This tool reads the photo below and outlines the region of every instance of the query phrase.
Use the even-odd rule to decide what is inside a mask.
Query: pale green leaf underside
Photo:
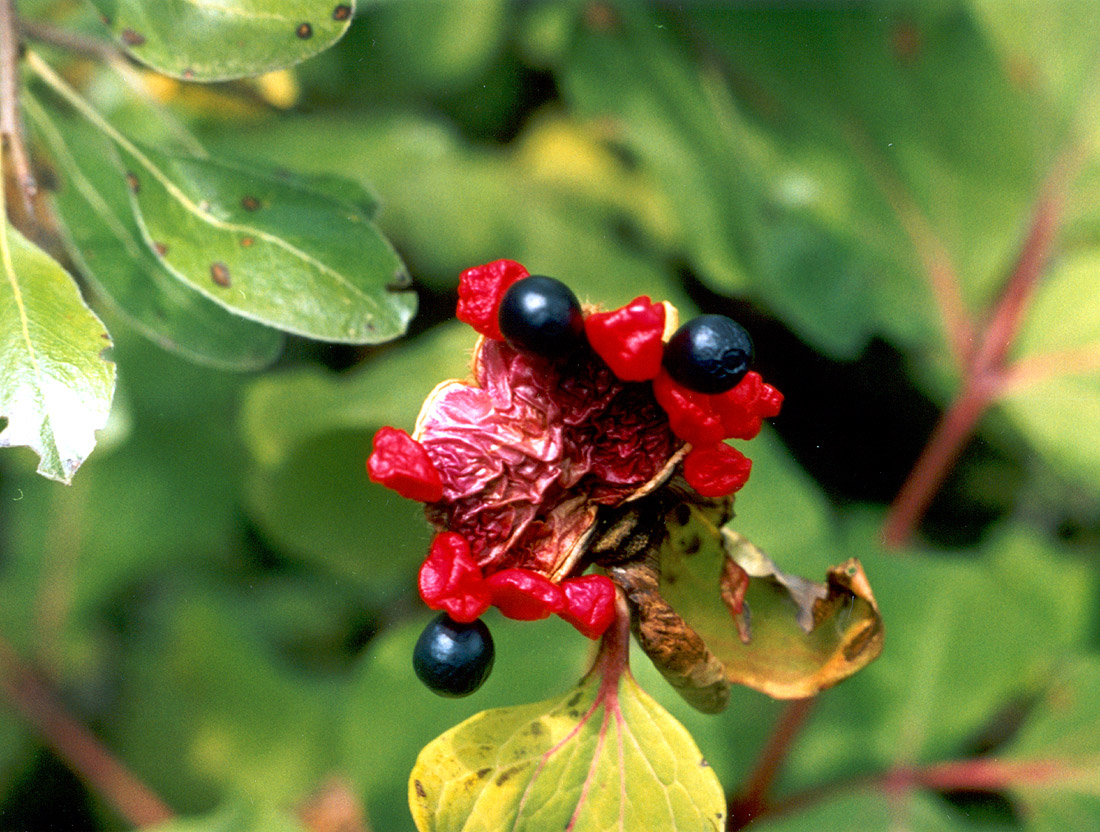
[[[560,698],[524,706],[487,711],[470,718],[429,744],[421,753],[410,779],[410,806],[420,832],[534,832],[551,829],[587,832],[615,829],[663,832],[725,829],[725,802],[720,784],[686,730],[624,674],[616,692],[600,694],[600,675],[592,673],[576,688]]]
[[[0,434],[0,447],[28,446],[40,457],[39,474],[67,483],[95,445],[95,432],[106,424],[115,383],[115,366],[101,355],[112,344],[101,322],[84,303],[75,284],[59,264],[7,225],[0,229],[3,277],[0,284],[0,415],[9,421]]]
[[[171,158],[148,148],[140,149],[118,143],[133,201],[147,241],[167,268],[187,284],[235,313],[292,333],[323,340],[352,343],[379,343],[402,335],[417,306],[406,270],[391,246],[363,214],[318,192],[268,174],[202,159]]]
[[[61,175],[64,183],[54,195],[54,204],[68,236],[69,252],[86,278],[146,337],[195,361],[227,369],[246,370],[264,367],[278,356],[285,338],[277,331],[232,314],[180,282],[146,245],[134,216],[113,148],[89,129],[51,118],[29,98],[28,107]]]
[[[351,22],[355,0],[158,0],[154,4],[144,0],[91,0],[112,33],[133,56],[161,72],[180,78],[210,81],[252,76],[298,63],[332,46],[344,33]]]

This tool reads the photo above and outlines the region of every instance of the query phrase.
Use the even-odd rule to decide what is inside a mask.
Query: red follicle
[[[383,427],[375,434],[372,451],[367,461],[367,471],[371,480],[390,488],[407,498],[429,503],[441,500],[443,488],[439,473],[422,446],[404,431],[391,427]]]
[[[616,610],[616,593],[615,586],[611,579],[603,575],[587,575],[562,581],[561,588],[565,596],[566,605],[559,615],[587,637],[591,639],[599,638],[615,620]]]
[[[446,611],[453,620],[463,623],[469,623],[481,616],[490,605],[491,590],[480,568],[472,557],[468,543],[459,534],[452,532],[443,532],[434,539],[428,556],[420,568],[418,579],[418,586],[421,597],[429,608]]]
[[[662,340],[666,313],[663,303],[653,303],[648,296],[640,296],[624,307],[610,312],[592,312],[585,320],[586,335],[592,348],[608,365],[617,377],[625,381],[644,381],[654,379],[660,370],[664,344]]]
[[[730,446],[718,441],[718,443],[693,448],[684,459],[683,468],[684,478],[693,489],[703,497],[712,498],[724,497],[737,491],[745,485],[751,472],[752,461]]]
[[[509,568],[491,575],[488,580],[493,605],[499,608],[502,614],[509,618],[527,621],[543,619],[564,609],[566,600],[562,589],[544,576],[531,570],[516,568]]]
[[[525,267],[514,261],[503,259],[465,270],[461,273],[458,289],[459,298],[455,317],[469,325],[482,335],[495,340],[504,340],[498,322],[498,310],[501,298],[511,285],[529,274]]]

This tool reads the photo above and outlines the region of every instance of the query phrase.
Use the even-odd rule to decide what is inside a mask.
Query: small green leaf
[[[616,828],[652,832],[725,829],[725,800],[721,786],[687,731],[638,686],[629,673],[591,673],[565,696],[530,705],[492,710],[474,716],[442,735],[423,750],[411,775],[409,794],[414,819],[420,832],[477,832],[564,829],[586,832]]]
[[[131,55],[162,73],[189,80],[211,81],[250,76],[293,65],[331,46],[345,33],[354,13],[355,0],[220,0],[216,4],[193,0],[167,0],[152,6],[144,0],[92,0],[106,25]]]
[[[113,146],[86,127],[53,119],[30,97],[25,102],[63,178],[63,184],[54,194],[54,203],[67,235],[70,254],[88,280],[146,337],[195,361],[229,369],[255,369],[269,364],[279,353],[285,340],[280,333],[232,314],[181,283],[149,249],[135,219]]]
[[[86,307],[75,284],[61,266],[5,222],[0,231],[0,368],[0,415],[8,420],[0,435],[0,447],[30,446],[40,458],[38,473],[66,484],[96,444],[95,431],[105,426],[115,385],[115,365],[102,356],[112,343],[100,320]]]
[[[202,159],[165,156],[154,150],[119,145],[128,184],[145,238],[166,266],[187,284],[238,314],[305,337],[349,343],[377,343],[401,336],[415,309],[415,294],[406,290],[411,282],[405,268],[387,241],[360,215],[316,193],[258,172]]]

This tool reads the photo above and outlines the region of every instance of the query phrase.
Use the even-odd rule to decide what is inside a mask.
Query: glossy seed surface
[[[492,669],[495,653],[493,641],[487,626],[479,619],[467,624],[454,621],[445,613],[438,616],[425,627],[413,650],[413,666],[417,676],[429,688],[437,694],[448,697],[462,697],[474,693],[484,682]]]
[[[709,314],[696,317],[679,328],[666,345],[663,358],[663,366],[674,380],[685,387],[700,393],[715,394],[726,392],[736,386],[750,369],[754,354],[751,337],[742,326],[726,316]]]
[[[576,296],[569,287],[555,278],[533,275],[517,281],[505,293],[499,306],[498,319],[500,329],[508,343],[517,349],[550,358],[566,356],[584,342],[584,325],[581,307]]]

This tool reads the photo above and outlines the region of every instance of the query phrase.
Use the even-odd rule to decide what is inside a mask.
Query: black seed
[[[341,21],[348,19],[351,14],[351,7],[345,4],[341,4],[336,6],[333,12],[332,17],[334,20]]]
[[[730,318],[719,315],[701,315],[680,327],[665,347],[663,365],[673,379],[688,389],[701,393],[714,394],[726,392],[736,386],[746,374],[753,360],[753,344],[746,330]]]
[[[461,697],[471,694],[479,688],[488,676],[493,664],[495,650],[490,632],[480,619],[470,623],[455,622],[444,612],[427,625],[418,640],[413,653],[413,666],[416,674],[425,685],[439,695],[450,697]]]
[[[135,194],[139,193],[140,189],[140,183],[136,175],[131,172],[126,172],[126,178],[127,184],[130,190]]]
[[[580,304],[573,292],[562,282],[550,277],[535,275],[520,279],[506,291],[499,306],[498,321],[502,334],[514,348],[550,358],[565,356],[584,343],[584,323]]]
[[[216,262],[211,265],[210,271],[212,279],[214,283],[222,287],[228,287],[230,284],[230,276],[228,267],[224,263]]]
[[[256,197],[252,196],[246,196],[242,198],[241,203],[242,207],[247,211],[254,211],[259,209],[260,203]]]
[[[133,46],[142,46],[146,41],[146,37],[132,29],[128,28],[121,31],[121,38],[126,45]]]
[[[303,22],[297,27],[296,32],[297,36],[301,39],[309,39],[313,33],[312,26],[307,22]]]

